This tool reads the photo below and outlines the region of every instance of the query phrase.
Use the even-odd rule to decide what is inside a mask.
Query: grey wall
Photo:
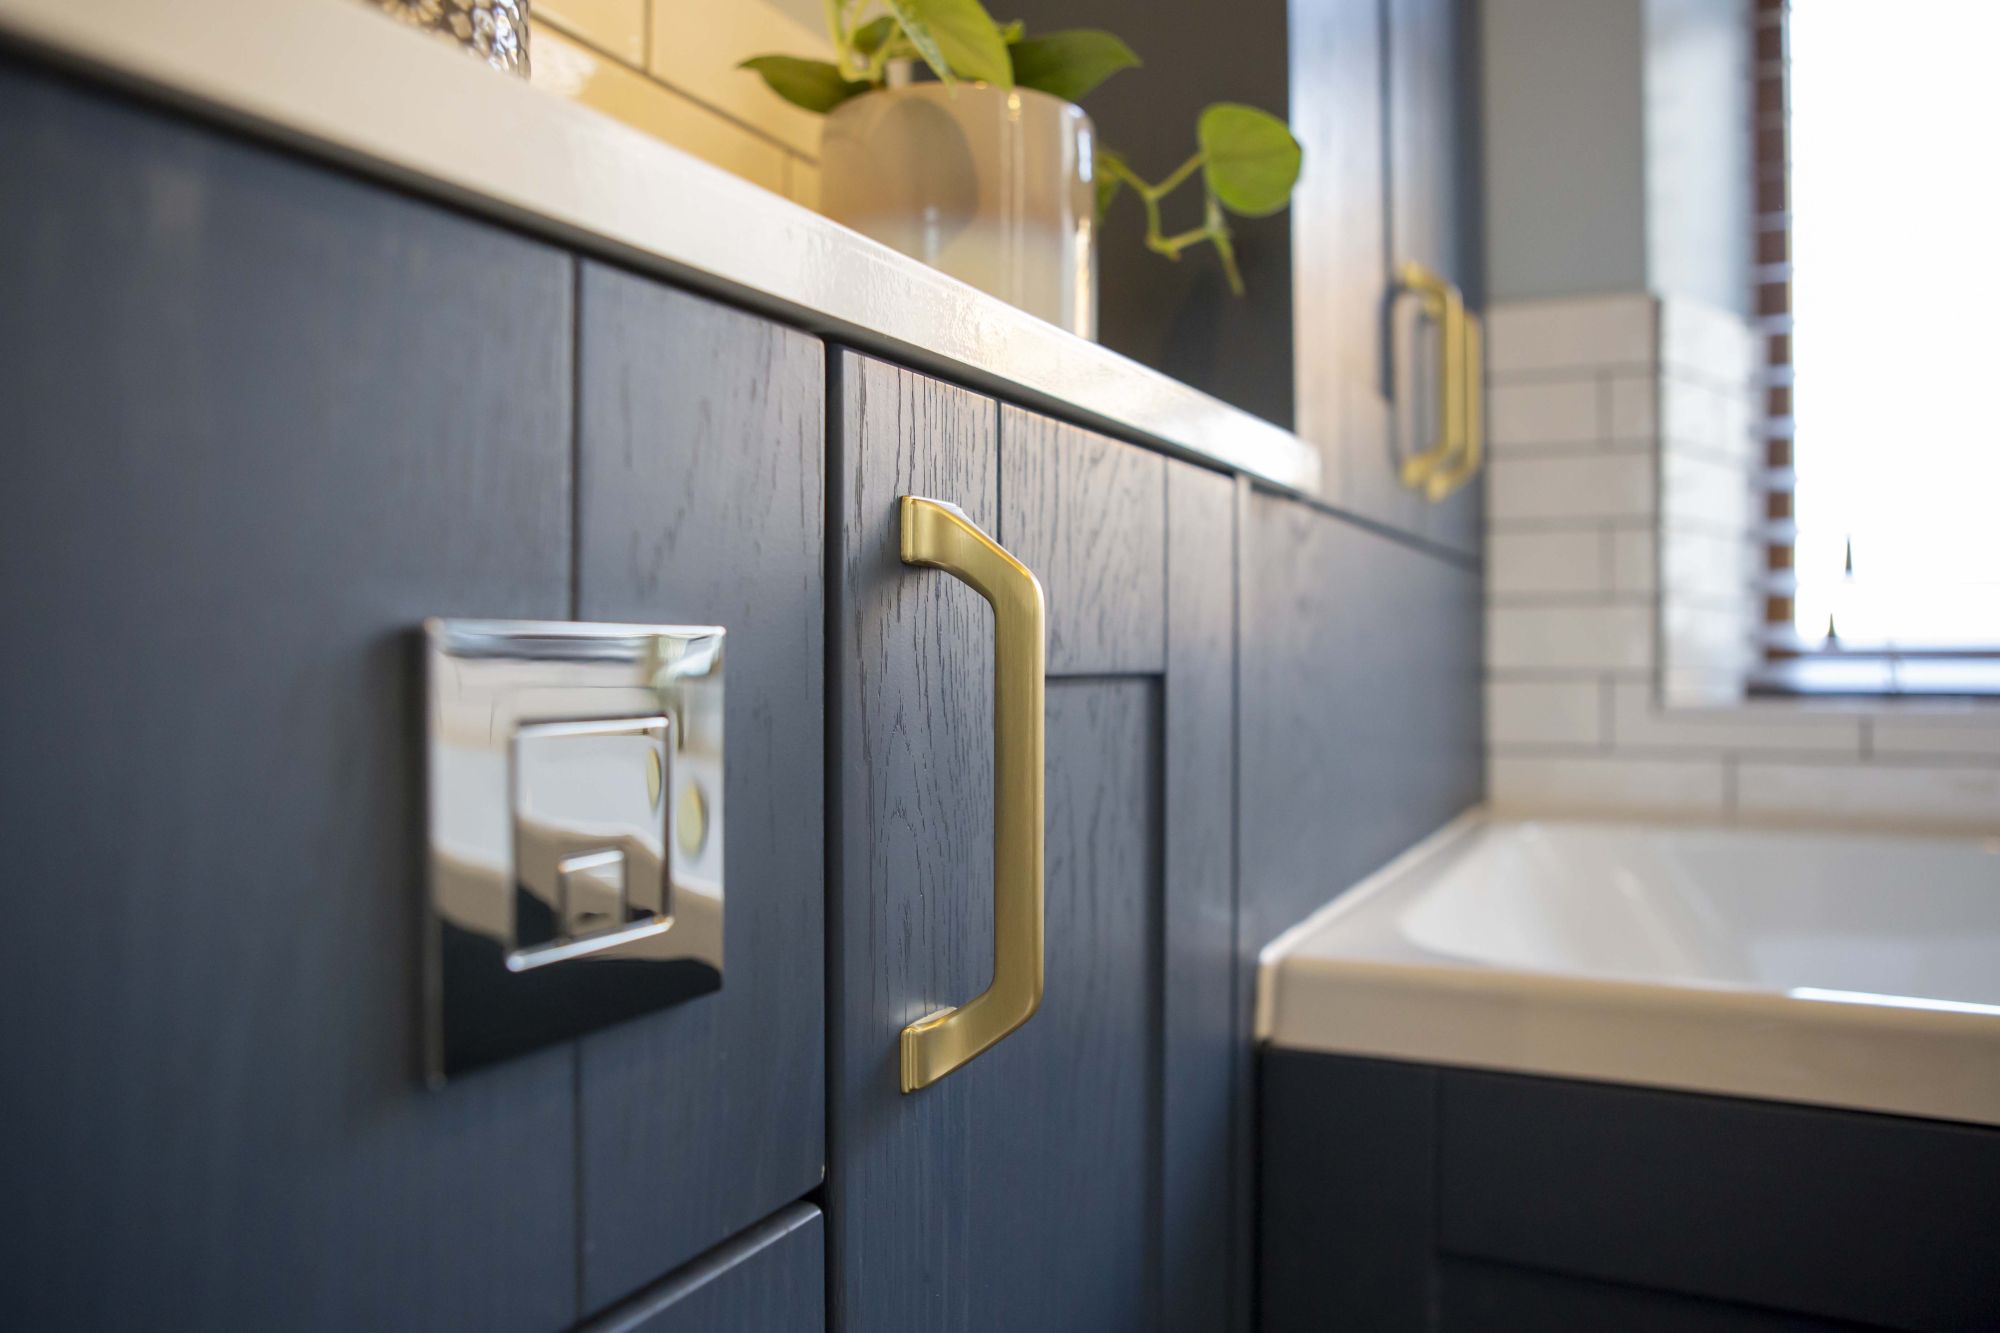
[[[1748,314],[1752,169],[1750,27],[1745,0],[1647,0],[1645,107],[1647,237],[1653,290],[1662,294],[1694,298],[1733,312]]]
[[[1489,302],[1640,289],[1647,287],[1644,98],[1645,0],[1483,0],[1480,22],[1488,296]]]
[[[1483,0],[1480,19],[1488,297],[1495,302],[1618,291],[1643,291],[1694,298],[1736,312],[1748,307],[1750,214],[1749,23],[1742,0]]]
[[[1106,346],[1283,427],[1293,427],[1292,213],[1257,219],[1231,218],[1230,224],[1247,294],[1233,296],[1211,247],[1201,245],[1174,263],[1145,249],[1142,207],[1128,189],[1110,210],[1101,233],[1099,339]],[[1225,6],[1199,0],[1017,0],[989,6],[998,19],[1022,19],[1033,33],[1081,27],[1108,29],[1126,40],[1145,64],[1122,72],[1082,99],[1105,145],[1123,153],[1141,176],[1157,182],[1197,150],[1196,123],[1202,107],[1217,101],[1249,102],[1282,118],[1288,116],[1288,12],[1285,0],[1234,0]],[[1197,184],[1186,186],[1161,204],[1168,233],[1200,224],[1202,192]]]

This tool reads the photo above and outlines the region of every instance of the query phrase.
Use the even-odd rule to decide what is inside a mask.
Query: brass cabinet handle
[[[1419,264],[1407,261],[1399,272],[1399,286],[1415,295],[1439,333],[1437,436],[1432,446],[1405,459],[1399,472],[1403,486],[1420,491],[1432,502],[1441,501],[1471,478],[1479,468],[1483,454],[1483,338],[1478,317],[1467,311],[1458,288]]]
[[[929,1085],[982,1053],[1028,1020],[1040,1005],[1044,983],[1044,736],[1045,608],[1042,588],[1031,570],[995,542],[953,504],[906,495],[899,501],[900,555],[903,563],[946,571],[970,586],[993,607],[995,632],[994,749],[994,965],[989,988],[963,1006],[942,1008],[903,1028],[900,1039],[901,1088],[905,1094]]]
[[[1485,428],[1483,398],[1483,332],[1479,317],[1465,310],[1460,302],[1460,386],[1459,422],[1461,430],[1460,446],[1454,459],[1444,463],[1428,475],[1424,483],[1425,497],[1432,502],[1441,501],[1474,476],[1482,463]]]

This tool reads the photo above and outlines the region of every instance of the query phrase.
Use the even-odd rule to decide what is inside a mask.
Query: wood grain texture
[[[1993,1265],[2000,1239],[2000,1131],[1984,1127],[1640,1089],[1453,1070],[1442,1074],[1439,1165],[1445,1182],[1438,1243],[1454,1252],[1626,1283],[1919,1333],[1963,1333],[2000,1327],[2000,1288]]]
[[[718,992],[585,1038],[581,1046],[581,1150],[585,1308],[599,1308],[817,1186],[824,1168],[823,710],[824,350],[816,339],[616,269],[587,263],[580,283],[577,614],[580,619],[722,624],[727,630],[724,987]]]
[[[1273,1332],[1334,1326],[1467,1333],[1612,1328],[1640,1333],[1861,1333],[1865,1330],[1962,1333],[2000,1326],[1991,1262],[2000,1220],[2000,1132],[1988,1127],[1318,1053],[1266,1049],[1261,1055],[1263,1327]]]
[[[1000,422],[1000,528],[996,539],[1038,575],[1047,601],[1049,676],[1159,672],[1165,658],[1165,459],[1158,455],[1018,408],[1002,407]]]
[[[1477,68],[1470,0],[1393,0],[1385,6],[1390,150],[1389,255],[1391,272],[1413,259],[1457,285],[1473,311],[1483,309],[1477,143]],[[1482,553],[1485,483],[1478,476],[1440,503],[1432,503],[1400,485],[1393,469],[1363,466],[1349,474],[1353,485],[1337,502],[1374,519],[1472,556]],[[1420,391],[1415,376],[1404,374],[1394,388],[1394,414],[1405,434],[1402,449],[1426,447],[1428,439],[1411,440],[1408,433],[1421,418],[1413,396]],[[1397,336],[1390,355],[1408,364],[1417,356],[1408,333]]]
[[[1482,798],[1480,581],[1478,573],[1292,500],[1252,491],[1242,532],[1240,711],[1240,940],[1242,965],[1251,968],[1262,944]]]
[[[1390,438],[1382,303],[1390,273],[1385,88],[1381,0],[1300,0],[1292,6],[1291,58],[1295,75],[1290,120],[1309,164],[1292,199],[1295,243],[1297,430],[1322,453],[1324,498],[1342,504],[1358,485],[1357,473],[1387,467],[1383,452]]]
[[[1140,1329],[1159,1326],[1159,965],[1161,955],[1163,696],[1157,676],[1050,681],[1046,709],[1046,993],[1027,1025],[937,1084],[906,1097],[896,1090],[895,1036],[908,1020],[978,992],[991,975],[991,618],[982,603],[954,606],[955,581],[895,563],[893,497],[905,491],[978,494],[966,466],[981,459],[998,476],[991,405],[873,363],[848,359],[843,372],[843,479],[855,488],[843,503],[840,692],[839,882],[835,890],[835,1099],[829,1196],[836,1326],[860,1330]],[[1064,548],[1059,534],[1026,526],[1074,522],[1092,512],[1088,497],[1061,488],[1009,533],[1044,552]],[[1149,526],[1158,529],[1165,496],[1155,477]]]
[[[1476,303],[1473,162],[1466,42],[1470,24],[1462,0],[1305,0],[1292,6],[1293,125],[1309,163],[1292,206],[1296,227],[1298,431],[1321,448],[1324,472],[1321,497],[1336,507],[1464,553],[1479,553],[1484,488],[1477,480],[1435,506],[1399,484],[1400,455],[1427,444],[1430,385],[1416,372],[1416,328],[1389,305],[1397,268],[1413,259],[1459,283]]]
[[[1217,1333],[1248,1312],[1248,1293],[1238,1241],[1248,1235],[1250,1219],[1237,1184],[1250,1168],[1234,1118],[1248,1110],[1239,1093],[1247,1073],[1249,1013],[1239,1008],[1235,953],[1235,488],[1230,477],[1171,462],[1166,473],[1166,673],[1164,683],[1164,892],[1162,896],[1161,1079],[1162,1327],[1196,1333]]]
[[[1324,1057],[1266,1048],[1260,1055],[1260,1326],[1264,1333],[1303,1333],[1330,1328],[1366,1329],[1371,1333],[1426,1333],[1431,1329],[1436,1193],[1437,1069],[1388,1061]]]
[[[981,526],[997,526],[997,410],[990,400],[859,355],[836,358],[835,511],[840,518],[830,576],[836,577],[829,684],[833,698],[831,851],[828,920],[830,1163],[828,1198],[833,1323],[856,1333],[972,1327],[982,1298],[964,1278],[974,1236],[966,1191],[976,1090],[963,1071],[909,1098],[898,1091],[897,1042],[901,1027],[943,1005],[964,1003],[990,981],[992,940],[992,630],[990,609],[970,588],[940,572],[912,570],[898,560],[896,501],[907,493],[956,502]]]
[[[1444,1255],[1437,1262],[1437,1328],[1440,1333],[1573,1333],[1577,1330],[1615,1330],[1619,1333],[1881,1333],[1879,1327],[1706,1300],[1672,1293],[1591,1281],[1570,1276]]]
[[[571,261],[508,233],[1,63],[0,390],[9,421],[9,467],[0,495],[0,608],[11,646],[0,723],[0,800],[11,925],[0,943],[0,1004],[10,1040],[0,1090],[9,1129],[0,1148],[0,1311],[19,1328],[550,1329],[574,1317],[573,1048],[554,1048],[427,1093],[417,1080],[422,703],[414,628],[424,615],[562,617],[568,586]]]
[[[820,1210],[803,1202],[791,1206],[699,1257],[660,1283],[585,1326],[579,1333],[817,1333],[825,1324],[824,1227]]]
[[[972,1065],[952,1075],[967,1080],[973,1113],[962,1128],[969,1153],[960,1208],[970,1216],[972,1251],[964,1276],[977,1294],[970,1328],[984,1330],[1135,1330],[1159,1328],[1155,1243],[1159,1211],[1157,1103],[1160,771],[1160,699],[1156,681],[1052,681],[1047,695],[1046,994],[1035,1018]]]
[[[1471,17],[1468,0],[1392,0],[1383,8],[1386,16],[1388,126],[1390,133],[1390,216],[1392,261],[1415,260],[1448,277],[1476,304],[1482,292],[1477,199],[1478,154],[1472,112],[1476,100]]]

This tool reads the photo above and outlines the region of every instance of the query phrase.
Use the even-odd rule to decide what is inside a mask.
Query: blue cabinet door
[[[0,708],[0,791],[9,928],[0,934],[1,1104],[0,1323],[20,1328],[545,1330],[575,1318],[574,1049],[548,1049],[429,1094],[418,1083],[423,703],[413,629],[428,614],[564,619],[569,611],[572,260],[557,250],[33,70],[0,63],[0,394],[7,425],[0,509],[0,617],[8,647]]]
[[[1104,1330],[1223,1326],[1229,1302],[1232,1187],[1232,669],[1234,488],[1231,481],[858,355],[841,355],[834,368],[833,748],[829,938],[831,1149],[828,1200],[834,1326],[849,1330]],[[917,1092],[900,1091],[897,1036],[907,1023],[978,994],[993,969],[993,621],[985,604],[961,582],[899,561],[897,500],[906,494],[950,501],[1036,573],[1046,591],[1045,996],[1036,1015],[982,1055]]]
[[[29,65],[0,60],[0,398],[8,423],[0,511],[0,619],[7,627],[0,778],[11,929],[0,933],[5,1213],[0,1238],[0,1324],[83,1328],[545,1330],[604,1309],[815,1189],[824,1177],[823,722],[824,349],[814,338]],[[426,1090],[418,1083],[423,701],[414,627],[427,616],[722,623],[729,631],[726,983],[719,992]]]
[[[821,1212],[809,1203],[793,1204],[694,1260],[676,1273],[586,1325],[582,1333],[818,1333],[825,1325],[824,1228]]]

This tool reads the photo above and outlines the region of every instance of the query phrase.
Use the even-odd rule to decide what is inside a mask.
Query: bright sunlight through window
[[[2000,649],[2000,312],[2000,172],[1992,143],[2000,0],[1793,0],[1790,22],[1796,518],[1795,629],[1806,644],[1821,644],[1832,620],[1843,648]]]

